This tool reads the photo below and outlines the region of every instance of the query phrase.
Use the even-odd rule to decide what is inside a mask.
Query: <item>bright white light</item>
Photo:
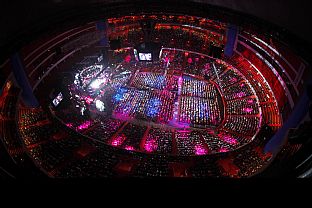
[[[86,109],[85,107],[82,107],[80,111],[82,116],[83,114],[84,116],[84,113]]]
[[[60,92],[54,100],[53,98],[53,102],[54,106],[56,106],[62,101],[63,97],[62,93]]]
[[[100,111],[104,111],[105,107],[103,102],[99,100],[96,100],[95,102],[96,108]]]
[[[105,77],[104,79],[96,79],[93,81],[92,82],[90,85],[91,88],[96,89],[100,87],[100,85],[106,81]]]
[[[144,60],[151,61],[152,59],[152,54],[150,53],[139,53],[139,58],[140,60]]]

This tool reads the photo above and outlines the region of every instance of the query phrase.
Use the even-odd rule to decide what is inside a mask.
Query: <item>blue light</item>
[[[114,97],[115,100],[117,101],[121,101],[123,97],[124,96],[120,94],[116,94]]]
[[[209,112],[207,104],[205,104],[201,103],[199,107],[199,118],[201,119],[210,117],[209,116]]]
[[[123,113],[129,113],[132,107],[131,104],[127,102],[128,103],[124,103],[126,104],[123,106]]]
[[[194,78],[190,76],[185,75],[181,76],[183,77],[183,80],[194,80]]]
[[[165,77],[162,75],[157,75],[155,79],[151,79],[148,77],[147,76],[144,80],[144,84],[147,86],[158,89],[163,89],[166,83],[165,82]]]
[[[158,76],[157,79],[156,83],[154,84],[156,84],[156,88],[161,89],[165,84],[165,80],[164,76]]]
[[[161,101],[157,98],[152,98],[147,105],[146,111],[146,115],[149,117],[153,117],[157,116],[158,112],[159,113],[161,105]]]
[[[122,100],[124,96],[124,95],[127,91],[127,89],[123,88],[118,88],[118,89],[115,95],[113,96],[114,100],[118,102]]]

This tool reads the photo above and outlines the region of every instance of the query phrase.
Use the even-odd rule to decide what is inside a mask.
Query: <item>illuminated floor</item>
[[[63,121],[65,125],[89,137],[113,146],[131,151],[150,153],[174,155],[204,155],[232,151],[251,142],[255,137],[261,125],[261,110],[259,106],[258,98],[254,90],[244,76],[235,69],[205,57],[210,70],[206,73],[212,75],[207,80],[203,76],[183,73],[165,66],[162,62],[150,64],[129,64],[124,66],[120,64],[105,68],[97,66],[92,66],[76,73],[74,82],[69,85],[69,98],[62,107],[56,107],[55,114]],[[114,74],[117,67],[124,69]]]

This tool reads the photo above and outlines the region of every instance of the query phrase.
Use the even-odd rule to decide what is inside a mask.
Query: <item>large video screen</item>
[[[55,107],[62,101],[63,97],[62,93],[60,92],[55,99],[52,100],[54,101],[52,101]]]
[[[152,61],[152,54],[150,53],[139,53],[139,60],[142,61]]]

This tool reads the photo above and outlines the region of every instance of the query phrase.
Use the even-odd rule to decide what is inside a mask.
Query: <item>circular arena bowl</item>
[[[305,112],[295,110],[305,89],[304,78],[309,79],[309,64],[280,39],[277,32],[281,29],[253,17],[246,20],[248,16],[219,8],[205,5],[205,10],[198,10],[198,4],[163,7],[156,3],[149,7],[131,3],[107,4],[105,8],[91,5],[83,10],[77,8],[76,12],[60,11],[60,18],[50,24],[58,28],[39,25],[42,31],[18,42],[10,49],[15,52],[1,65],[9,73],[1,94],[2,127],[1,131],[4,148],[17,165],[31,169],[29,174],[63,178],[79,177],[150,176],[173,177],[249,177],[260,173],[269,166],[285,143],[286,131],[292,126],[288,123]],[[298,116],[294,119],[293,112]]]
[[[157,61],[146,62],[137,60],[132,48],[120,48],[117,53],[127,58],[112,64],[107,64],[89,62],[86,66],[65,72],[72,75],[66,82],[52,82],[57,84],[50,89],[60,88],[56,86],[69,88],[61,92],[65,98],[62,104],[56,103],[52,106],[53,115],[57,116],[66,126],[86,136],[109,145],[131,151],[137,151],[147,153],[177,155],[204,155],[232,151],[253,141],[260,129],[263,117],[262,112],[257,94],[247,78],[235,68],[225,62],[201,53],[179,49],[162,47]]]

